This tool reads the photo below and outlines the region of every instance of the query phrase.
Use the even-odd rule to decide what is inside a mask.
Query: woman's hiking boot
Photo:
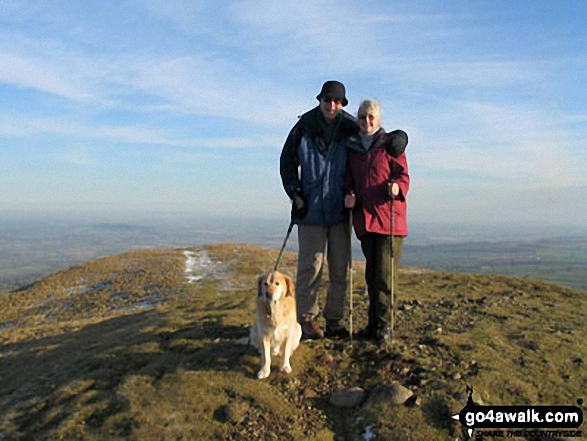
[[[362,340],[375,340],[377,335],[377,328],[372,326],[368,326],[358,331],[356,334],[357,339]]]
[[[383,326],[379,328],[378,327],[376,338],[377,342],[381,344],[382,343],[391,343],[392,335],[391,328],[388,326]]]
[[[370,340],[375,341],[378,343],[383,343],[391,341],[391,330],[388,325],[375,327],[373,326],[368,326],[358,331],[356,335],[359,340]]]

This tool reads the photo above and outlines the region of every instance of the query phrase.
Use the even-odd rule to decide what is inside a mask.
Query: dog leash
[[[285,248],[290,235],[293,229],[294,224],[294,219],[292,218],[289,225],[284,241],[282,245],[278,256],[272,271],[277,271],[277,270]]]

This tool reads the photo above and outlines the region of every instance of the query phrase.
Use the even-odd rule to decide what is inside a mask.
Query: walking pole
[[[350,310],[349,319],[350,341],[351,347],[353,340],[353,287],[352,260],[353,262],[352,253],[352,231],[353,227],[352,220],[352,208],[349,211],[349,266],[348,270],[349,276],[349,283],[348,281],[349,289],[349,312]]]
[[[393,341],[395,325],[395,261],[393,241],[394,225],[394,201],[395,197],[393,193],[393,185],[394,183],[393,172],[390,181],[391,185],[390,186],[390,256],[391,260],[390,279],[389,283],[390,289],[390,329],[391,333],[390,338],[390,343],[392,339]],[[392,164],[392,170],[393,168],[393,162]]]

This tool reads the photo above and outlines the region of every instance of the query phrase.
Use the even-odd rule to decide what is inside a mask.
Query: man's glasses
[[[366,119],[372,120],[374,119],[374,115],[370,114],[360,113],[357,116],[357,118],[360,120],[368,120]]]

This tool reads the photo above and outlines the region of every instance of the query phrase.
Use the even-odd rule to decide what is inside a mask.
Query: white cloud
[[[54,134],[69,137],[76,137],[123,142],[152,144],[165,142],[161,132],[141,126],[111,126],[85,123],[66,117],[38,117],[18,118],[7,115],[0,115],[0,135],[16,137],[29,137],[47,134]]]
[[[260,136],[240,137],[185,137],[175,136],[170,130],[162,129],[152,129],[141,126],[123,126],[99,125],[70,120],[66,118],[51,117],[37,118],[16,118],[0,114],[0,136],[19,137],[23,138],[54,134],[69,138],[80,138],[107,143],[119,143],[143,145],[159,145],[171,147],[189,147],[209,149],[247,149],[280,148],[285,137]]]
[[[20,50],[18,55],[5,52],[1,55],[0,80],[21,87],[28,87],[92,105],[105,106],[132,111],[160,111],[179,114],[211,115],[269,126],[290,127],[295,116],[315,104],[314,97],[324,79],[362,72],[372,76],[372,82],[357,85],[356,91],[366,90],[372,94],[386,88],[388,79],[402,87],[418,89],[422,84],[446,87],[490,87],[517,84],[539,70],[509,61],[498,60],[442,61],[442,58],[422,61],[422,47],[416,47],[411,56],[405,57],[395,40],[384,34],[400,32],[385,23],[397,22],[420,29],[432,22],[434,28],[445,22],[446,16],[430,15],[380,15],[364,11],[353,5],[331,1],[277,3],[263,0],[232,3],[223,9],[209,2],[196,5],[146,2],[151,10],[180,26],[188,35],[206,33],[219,35],[224,41],[217,47],[204,48],[196,37],[192,53],[174,56],[151,53],[143,55],[128,52],[94,56],[78,52],[65,41],[53,40],[48,51],[45,43],[27,40],[11,44],[12,50]],[[2,39],[15,40],[8,33]],[[147,100],[135,100],[132,96],[139,96]],[[229,58],[224,50],[234,53]]]
[[[477,101],[454,101],[429,109],[421,116],[415,108],[410,115],[403,115],[404,119],[415,126],[406,126],[410,139],[407,152],[410,164],[416,172],[414,182],[420,181],[431,191],[436,188],[452,189],[461,188],[479,196],[491,191],[510,195],[521,192],[548,188],[561,189],[587,185],[587,175],[583,172],[587,167],[587,158],[584,154],[585,141],[578,141],[566,127],[566,118],[556,117],[545,108],[520,104],[490,104]]]
[[[76,53],[54,55],[44,60],[31,56],[0,53],[0,82],[20,88],[32,89],[53,94],[72,101],[100,108],[107,107],[130,111],[162,111],[167,113],[215,116],[265,125],[283,124],[291,122],[304,106],[305,99],[287,87],[282,87],[275,81],[265,81],[244,70],[238,63],[213,56],[155,57],[138,58],[133,55],[117,55],[93,57]],[[142,101],[136,97],[147,98],[147,105]],[[157,104],[148,104],[149,100]]]
[[[56,65],[46,60],[42,60],[13,54],[4,52],[0,54],[0,83],[10,84],[22,88],[30,88],[57,95],[76,101],[95,101],[97,97],[82,88],[76,87],[75,82],[71,80],[70,71],[65,67]]]
[[[461,90],[472,89],[481,94],[485,91],[499,89],[513,93],[520,91],[509,90],[513,86],[517,86],[523,89],[540,87],[548,78],[550,70],[544,68],[544,63],[539,61],[526,61],[502,59],[489,56],[483,57],[486,59],[467,58],[456,61],[444,58],[447,56],[437,55],[426,60],[410,58],[392,64],[392,72],[399,75],[407,81],[434,87],[451,88],[455,90]]]

